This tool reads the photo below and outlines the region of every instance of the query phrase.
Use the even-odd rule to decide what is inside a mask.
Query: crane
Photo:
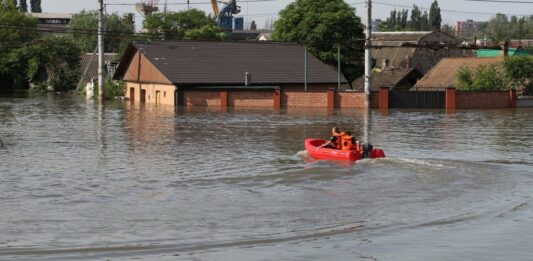
[[[136,10],[140,12],[143,16],[148,16],[152,14],[153,12],[157,12],[158,10],[158,6],[159,0],[143,0],[143,1],[136,4]]]
[[[216,0],[211,0],[211,4],[214,12],[214,16],[217,17],[219,16],[219,9],[218,4]]]
[[[243,26],[243,18],[235,18],[235,26],[234,23],[234,19],[233,15],[241,13],[241,7],[237,5],[237,0],[231,0],[228,2],[220,2],[226,5],[220,10],[218,6],[217,0],[211,0],[211,2],[215,17],[218,18],[219,24],[223,29],[230,31],[234,29],[242,30]]]

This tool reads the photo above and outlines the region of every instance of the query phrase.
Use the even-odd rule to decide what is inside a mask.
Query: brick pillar
[[[509,91],[509,108],[516,108],[517,98],[517,91],[514,89]]]
[[[222,90],[224,91],[220,91],[220,106],[223,107],[227,107],[228,105],[228,91],[226,90]]]
[[[329,88],[327,94],[327,108],[330,109],[334,109],[335,107],[335,90],[333,88]]]
[[[277,88],[279,89],[274,89],[273,96],[273,107],[276,109],[280,109],[281,107],[281,89]]]
[[[455,110],[456,108],[456,89],[453,87],[449,87],[446,89],[445,98],[445,109],[448,110]]]
[[[389,101],[389,88],[387,87],[380,87],[379,98],[379,106],[378,104],[379,109],[388,109]]]

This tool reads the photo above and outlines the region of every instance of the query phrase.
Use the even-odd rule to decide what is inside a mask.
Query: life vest
[[[342,137],[346,135],[345,134],[344,132],[339,132],[341,133],[333,133],[333,136],[337,138],[335,142],[333,142],[333,145],[335,149],[342,149]]]
[[[342,151],[343,150],[352,150],[354,148],[355,144],[353,144],[352,139],[352,137],[347,135],[344,135],[340,137],[340,142]]]

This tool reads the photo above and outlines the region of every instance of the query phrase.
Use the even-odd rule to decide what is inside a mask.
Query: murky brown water
[[[110,102],[103,107],[78,99],[51,95],[47,97],[0,98],[0,139],[5,143],[0,152],[0,260],[138,259],[153,260],[354,260],[362,259],[393,260],[531,260],[533,236],[533,109],[459,111],[447,114],[438,110],[415,111],[391,110],[386,114],[372,110],[368,119],[362,110],[341,110],[333,112],[306,109],[282,111],[251,109],[183,109],[176,112],[170,107],[142,106]],[[308,137],[327,137],[332,126],[352,129],[360,136],[364,136],[365,122],[369,123],[369,140],[386,151],[388,159],[367,160],[354,164],[310,160],[303,151],[303,140]]]

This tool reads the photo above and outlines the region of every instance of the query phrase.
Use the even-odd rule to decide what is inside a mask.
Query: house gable
[[[124,81],[145,83],[172,84],[172,83],[152,62],[143,54],[137,49],[133,54],[128,66],[125,72],[123,79]]]

